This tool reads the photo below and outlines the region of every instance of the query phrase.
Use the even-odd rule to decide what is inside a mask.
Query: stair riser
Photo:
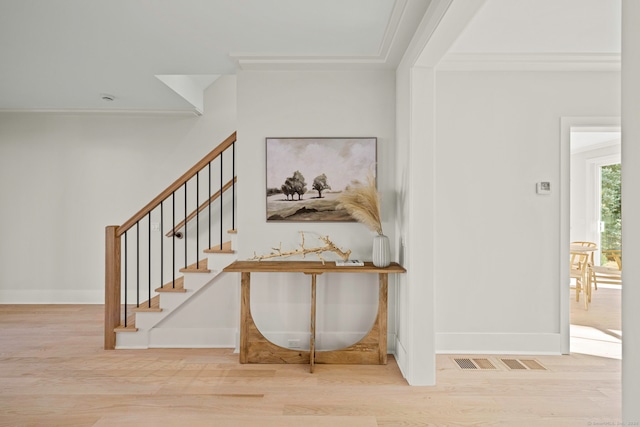
[[[202,289],[205,285],[213,280],[218,274],[216,271],[209,273],[190,273],[185,274],[185,282],[186,292],[180,293],[160,293],[160,304],[161,312],[141,312],[136,314],[136,326],[140,329],[150,329],[170,314],[174,310],[194,295],[194,293]],[[190,277],[192,276],[200,276],[198,277]]]
[[[136,332],[122,332],[116,333],[116,349],[145,349],[149,347],[148,331],[144,330],[139,330]]]

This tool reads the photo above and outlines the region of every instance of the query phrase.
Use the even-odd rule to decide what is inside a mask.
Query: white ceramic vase
[[[374,266],[379,267],[386,267],[390,265],[390,247],[389,238],[385,235],[378,234],[374,237],[373,244],[373,262]]]

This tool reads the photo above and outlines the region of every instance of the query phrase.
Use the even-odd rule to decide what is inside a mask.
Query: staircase
[[[142,302],[139,307],[131,306],[131,313],[127,319],[127,326],[121,325],[115,328],[116,338],[115,349],[137,349],[167,347],[236,347],[235,336],[237,328],[212,328],[195,328],[199,332],[193,333],[193,328],[172,328],[160,327],[176,316],[188,316],[188,309],[183,309],[189,302],[203,294],[205,290],[214,287],[219,288],[216,293],[232,290],[233,298],[237,302],[237,280],[222,273],[222,269],[236,260],[235,252],[232,248],[235,244],[235,231],[230,231],[231,240],[215,247],[203,251],[206,257],[187,267],[180,269],[182,275],[154,290],[158,294],[149,301]],[[216,303],[207,302],[211,309],[217,309],[211,305]],[[217,306],[218,310],[225,308]],[[236,314],[232,319],[238,319]]]
[[[237,278],[226,276],[221,270],[236,259],[234,248],[236,244],[235,213],[235,146],[236,136],[235,132],[122,225],[106,227],[105,287],[105,349],[165,347],[235,347],[238,314],[228,312],[236,309],[238,298]],[[214,322],[206,317],[215,312],[226,312],[223,322]],[[229,323],[231,318],[234,324],[224,324],[212,329],[212,323]],[[214,291],[216,298],[207,298]]]

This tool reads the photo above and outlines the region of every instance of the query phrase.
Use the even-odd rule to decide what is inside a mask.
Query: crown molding
[[[129,109],[50,109],[43,108],[39,109],[0,109],[0,114],[49,114],[72,115],[129,115],[152,116],[202,116],[199,112],[193,109],[185,110],[177,110]]]
[[[438,70],[457,71],[473,70],[478,71],[621,71],[621,53],[529,53],[448,53],[437,66]]]
[[[342,57],[320,56],[281,56],[275,55],[271,56],[257,55],[231,55],[237,64],[237,68],[241,70],[304,70],[308,71],[315,70],[345,70],[365,68],[390,68],[384,59],[378,56],[346,56]]]
[[[274,55],[258,55],[238,53],[233,53],[229,56],[234,60],[238,69],[243,70],[337,70],[394,68],[398,64],[392,63],[398,55],[392,55],[403,37],[399,33],[401,29],[401,24],[408,14],[415,13],[415,5],[409,5],[409,0],[396,0],[386,27],[384,35],[377,52],[370,55],[336,56]]]

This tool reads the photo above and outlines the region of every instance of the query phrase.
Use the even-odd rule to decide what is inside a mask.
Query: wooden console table
[[[315,363],[330,364],[387,364],[387,308],[388,274],[407,272],[404,268],[395,262],[385,268],[377,268],[370,262],[366,262],[364,266],[352,267],[336,266],[334,262],[304,261],[237,261],[226,267],[223,272],[241,272],[240,363],[301,363],[310,365],[310,372],[314,372]],[[315,351],[316,297],[316,275],[328,273],[377,273],[379,277],[379,300],[377,317],[369,333],[357,343],[340,350]],[[311,276],[310,351],[285,348],[268,341],[258,329],[251,315],[250,300],[250,276],[252,272],[293,273],[298,272]]]

